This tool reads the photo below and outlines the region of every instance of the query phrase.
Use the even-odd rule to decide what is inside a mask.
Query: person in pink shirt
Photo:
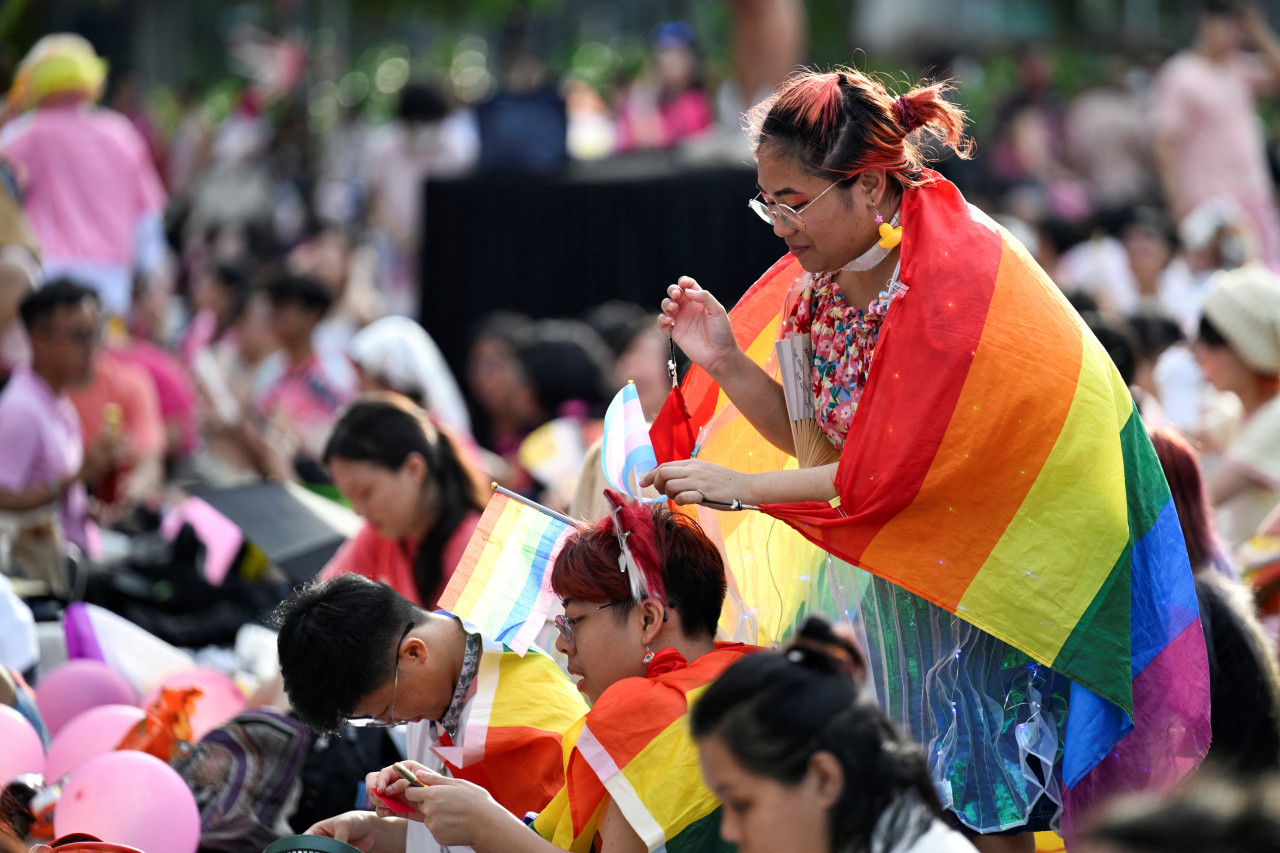
[[[617,147],[620,153],[649,148],[669,149],[710,129],[713,121],[710,99],[702,86],[697,56],[694,51],[692,29],[685,23],[677,21],[657,26],[651,35],[652,70],[635,81],[623,94],[618,108]]]
[[[317,351],[313,343],[316,328],[334,302],[331,292],[315,278],[287,274],[270,282],[264,290],[271,304],[270,323],[273,335],[281,349],[267,358],[258,371],[258,387],[262,389],[255,402],[257,420],[242,424],[242,434],[262,473],[288,479],[313,479],[310,470],[319,459],[340,408],[354,396],[357,382],[356,371],[344,355]]]
[[[30,340],[32,359],[30,365],[19,365],[0,396],[0,490],[28,495],[46,489],[46,497],[34,505],[59,500],[63,532],[68,541],[85,550],[88,546],[86,482],[93,482],[116,465],[122,453],[121,440],[106,434],[85,447],[82,441],[80,419],[65,392],[88,381],[95,369],[99,317],[98,298],[91,290],[68,281],[56,281],[26,295],[19,310]]]
[[[65,276],[90,284],[99,294],[105,315],[130,318],[133,306],[133,276],[138,271],[148,284],[148,296],[163,297],[166,248],[162,220],[166,197],[146,144],[126,116],[93,105],[105,81],[105,65],[85,39],[65,32],[40,39],[20,64],[9,98],[9,112],[23,112],[0,131],[0,156],[14,167],[25,194],[25,213],[42,246],[42,262],[46,277]]]
[[[322,457],[337,487],[366,522],[356,536],[343,545],[319,575],[320,581],[352,572],[386,583],[414,603],[432,610],[456,567],[479,520],[483,505],[483,485],[447,436],[437,430],[423,412],[399,394],[382,394],[364,398],[351,405],[336,423]]]
[[[1204,202],[1221,197],[1229,198],[1242,209],[1252,223],[1261,257],[1273,268],[1280,268],[1280,221],[1257,108],[1256,93],[1274,88],[1280,80],[1280,43],[1258,6],[1236,0],[1206,0],[1202,5],[1196,37],[1190,49],[1176,54],[1162,67],[1157,78],[1152,109],[1158,171],[1165,198],[1176,221],[1181,221]],[[1251,57],[1241,47],[1251,41],[1259,53]]]

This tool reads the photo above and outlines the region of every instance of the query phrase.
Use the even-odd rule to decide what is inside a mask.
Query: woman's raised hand
[[[662,313],[658,319],[659,328],[672,336],[673,340],[693,362],[706,370],[715,378],[719,368],[725,366],[730,359],[741,352],[737,344],[725,309],[709,292],[704,290],[691,277],[684,276],[668,288],[667,297],[661,303]]]

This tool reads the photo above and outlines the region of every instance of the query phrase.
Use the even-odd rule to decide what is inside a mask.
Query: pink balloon
[[[149,754],[132,750],[110,752],[91,759],[73,772],[62,793],[54,812],[54,829],[57,837],[82,831],[115,844],[128,845],[150,853],[196,853],[200,836],[200,815],[193,795],[180,775],[171,766]]]
[[[164,677],[150,692],[142,704],[148,709],[159,695],[161,688],[199,687],[205,694],[195,699],[195,709],[191,719],[193,734],[196,740],[229,720],[245,708],[247,703],[245,695],[230,677],[219,671],[208,667],[197,667]]]
[[[92,659],[76,659],[65,662],[40,679],[35,688],[37,706],[52,736],[56,736],[66,723],[88,709],[109,704],[137,705],[137,692],[127,679],[104,662]]]
[[[5,785],[14,778],[25,773],[39,773],[44,761],[44,749],[40,736],[34,727],[15,709],[6,705],[0,705],[0,786]]]
[[[48,755],[44,763],[44,775],[47,781],[52,782],[75,770],[87,761],[101,754],[115,750],[123,737],[139,722],[146,718],[146,712],[133,705],[113,705],[100,706],[83,712],[67,723],[53,739]]]

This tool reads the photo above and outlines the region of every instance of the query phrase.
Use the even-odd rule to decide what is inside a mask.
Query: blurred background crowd
[[[0,78],[22,86],[21,58],[47,32],[80,32],[104,62],[100,110],[127,119],[129,152],[106,181],[85,164],[89,139],[76,124],[41,120],[64,95],[11,97],[1,144],[16,200],[26,190],[26,229],[5,231],[49,279],[94,269],[109,322],[101,376],[138,376],[148,402],[122,404],[130,478],[114,500],[156,507],[166,478],[230,485],[265,475],[325,483],[317,458],[337,410],[362,386],[414,391],[442,424],[464,436],[488,476],[561,506],[603,406],[623,381],[634,379],[651,417],[668,389],[666,345],[649,322],[662,288],[682,272],[705,277],[730,298],[744,289],[780,248],[743,205],[709,222],[690,215],[686,196],[636,199],[636,187],[718,180],[711,191],[750,193],[752,180],[740,113],[797,65],[851,62],[901,78],[954,77],[979,156],[936,164],[976,204],[1014,232],[1059,285],[1115,343],[1149,420],[1172,424],[1217,454],[1243,413],[1238,399],[1215,392],[1192,356],[1202,289],[1214,270],[1280,262],[1272,173],[1280,160],[1273,84],[1280,78],[1280,52],[1263,10],[1201,15],[1197,2],[1017,3],[801,3],[796,0],[614,4],[575,0],[446,4],[58,2],[9,4],[0,20]],[[91,448],[113,394],[98,381],[73,395]],[[515,232],[583,229],[583,216],[606,224],[508,257]],[[68,195],[41,172],[91,180],[80,196]],[[391,316],[420,321],[439,345],[406,336]],[[583,428],[541,433],[542,442],[527,442],[539,427],[567,416]],[[670,250],[702,228],[703,253]],[[132,242],[103,270],[112,233]],[[548,208],[540,204],[564,186],[579,192]],[[5,370],[23,359],[21,344],[10,341]],[[721,221],[735,245],[711,245]],[[89,221],[93,239],[66,236]],[[654,276],[634,285],[628,269]]]
[[[146,563],[137,546],[187,493],[287,482],[351,507],[385,538],[455,549],[474,525],[475,506],[433,540],[430,520],[393,518],[330,462],[366,458],[330,442],[339,414],[362,392],[397,391],[425,408],[470,483],[494,481],[560,510],[590,514],[592,455],[608,400],[630,379],[652,419],[685,363],[653,323],[665,287],[687,272],[731,303],[784,248],[747,206],[756,179],[740,116],[796,67],[846,63],[883,73],[903,90],[921,78],[952,78],[977,148],[973,160],[943,159],[935,167],[1024,244],[1096,331],[1132,388],[1148,427],[1168,426],[1191,442],[1206,473],[1225,574],[1268,561],[1264,532],[1280,499],[1280,418],[1273,407],[1280,364],[1280,236],[1274,177],[1280,170],[1280,12],[1269,6],[1187,0],[676,0],[627,4],[613,0],[275,0],[271,2],[9,0],[0,11],[0,86],[9,92],[0,141],[0,504],[22,521],[5,528],[0,567],[41,565],[40,549],[61,535],[94,563]],[[114,607],[163,600],[162,617],[130,616],[180,646],[228,641],[262,599],[202,621],[167,618],[180,610],[143,571],[143,592],[103,581],[87,595]],[[1245,282],[1206,327],[1200,303],[1214,274],[1236,270]],[[73,413],[44,402],[27,378],[32,366]],[[59,499],[58,525],[29,520],[51,495]],[[1223,465],[1245,434],[1253,469]],[[96,308],[81,318],[63,307],[80,305],[82,284],[97,293]],[[61,599],[69,582],[57,569],[40,575]],[[16,651],[4,664],[33,675],[35,660]],[[28,418],[49,416],[52,426],[35,441]],[[434,593],[410,584],[401,591],[427,603]],[[40,282],[47,301],[18,304]],[[79,424],[59,430],[55,409]]]

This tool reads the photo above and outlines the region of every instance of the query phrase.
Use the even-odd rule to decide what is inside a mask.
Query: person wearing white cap
[[[1220,391],[1230,391],[1240,399],[1244,411],[1241,429],[1222,454],[1222,464],[1210,475],[1208,485],[1220,532],[1233,545],[1250,537],[1267,514],[1280,500],[1280,277],[1262,267],[1253,265],[1215,274],[1204,301],[1196,354],[1208,380]]]

